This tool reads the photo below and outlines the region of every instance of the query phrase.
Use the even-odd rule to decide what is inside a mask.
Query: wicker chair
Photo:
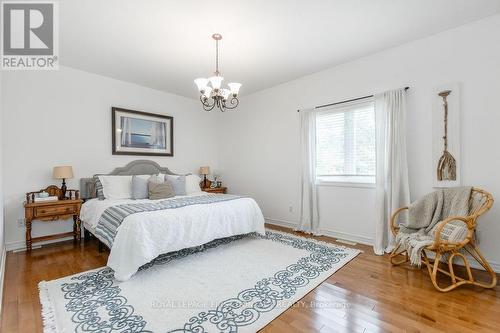
[[[424,248],[422,252],[422,263],[426,265],[432,282],[435,288],[442,292],[447,292],[465,284],[470,284],[486,288],[495,288],[497,281],[497,276],[476,245],[474,234],[476,229],[478,217],[482,215],[492,207],[494,201],[491,194],[483,190],[477,188],[473,188],[471,193],[470,202],[470,212],[469,216],[457,216],[449,217],[439,224],[435,231],[435,236],[434,243]],[[454,242],[446,241],[441,238],[441,233],[445,225],[453,221],[462,221],[467,227],[467,233],[465,238],[459,242]],[[490,284],[477,281],[472,274],[468,259],[463,253],[468,253],[484,268],[491,278]],[[398,265],[407,262],[409,258],[407,251],[397,246],[390,255],[390,260],[393,265]],[[460,277],[455,275],[452,263],[455,257],[462,258],[467,274],[466,278]],[[395,236],[399,230],[397,223],[397,216],[409,207],[404,207],[395,211],[391,217],[390,222],[392,232]],[[438,271],[444,274],[451,278],[451,282],[448,286],[440,287],[437,281],[437,275]],[[434,259],[430,259],[427,254],[427,250],[433,252],[435,255]],[[448,266],[443,268],[438,264],[444,262],[443,266]]]

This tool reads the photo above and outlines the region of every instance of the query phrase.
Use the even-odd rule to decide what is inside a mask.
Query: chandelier
[[[216,107],[223,112],[230,109],[234,109],[239,105],[238,94],[241,84],[239,83],[228,83],[229,89],[221,88],[223,79],[225,79],[220,75],[219,68],[219,57],[218,42],[222,39],[222,35],[218,34],[213,34],[212,37],[215,41],[216,51],[215,68],[214,76],[207,78],[196,78],[194,81],[200,93],[200,100],[205,111],[211,111]]]

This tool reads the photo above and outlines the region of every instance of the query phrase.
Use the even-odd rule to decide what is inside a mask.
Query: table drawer
[[[67,206],[45,207],[39,207],[35,208],[35,212],[34,213],[35,217],[50,216],[69,214],[75,214],[77,210],[77,209],[76,205],[69,205]]]

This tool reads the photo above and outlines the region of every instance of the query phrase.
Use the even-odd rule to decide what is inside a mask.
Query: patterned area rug
[[[45,332],[255,332],[271,321],[344,265],[357,256],[361,251],[273,231],[267,231],[265,236],[252,234],[214,241],[201,247],[193,248],[163,255],[144,267],[127,282],[114,281],[112,269],[105,267],[56,280],[40,282],[39,286]]]

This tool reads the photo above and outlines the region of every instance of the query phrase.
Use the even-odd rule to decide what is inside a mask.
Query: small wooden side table
[[[32,243],[71,236],[77,241],[80,240],[81,236],[80,226],[81,222],[79,216],[81,207],[83,200],[77,198],[73,199],[64,199],[55,201],[35,202],[27,196],[27,200],[24,204],[25,212],[26,234],[26,245],[27,251],[32,251]],[[73,231],[71,232],[62,233],[32,238],[31,234],[31,228],[33,220],[37,220],[49,222],[63,219],[65,220],[73,217]]]
[[[225,194],[227,191],[227,187],[210,187],[212,183],[213,182],[207,179],[208,180],[200,182],[200,186],[201,190],[206,192],[211,193]]]
[[[208,187],[210,188],[202,188],[202,191],[209,192],[207,193],[212,193],[225,194],[227,191],[227,187],[220,187],[212,188]]]

